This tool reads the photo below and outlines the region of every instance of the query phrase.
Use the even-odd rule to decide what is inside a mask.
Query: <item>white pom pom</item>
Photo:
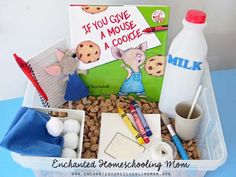
[[[78,146],[79,137],[78,137],[77,133],[73,132],[68,132],[70,133],[66,133],[64,136],[64,148],[67,148],[76,149]]]
[[[59,119],[55,117],[51,117],[50,119],[46,124],[46,126],[48,133],[54,137],[60,136],[60,135],[63,131],[63,122]]]
[[[63,129],[64,134],[70,132],[74,132],[78,134],[79,134],[80,130],[80,125],[79,121],[73,119],[69,119],[65,121],[64,124],[64,131]]]
[[[77,157],[77,153],[72,149],[68,148],[64,148],[62,151],[62,153],[61,157],[68,158],[76,158]]]

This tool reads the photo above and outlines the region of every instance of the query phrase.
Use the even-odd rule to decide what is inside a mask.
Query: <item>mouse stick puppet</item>
[[[69,51],[65,53],[57,49],[56,52],[56,57],[59,61],[53,65],[46,68],[45,70],[49,75],[56,76],[60,75],[62,72],[65,76],[66,75],[65,79],[61,80],[62,83],[68,82],[66,84],[66,90],[64,95],[64,99],[69,102],[69,108],[72,108],[72,101],[76,101],[82,99],[86,99],[86,97],[89,93],[88,89],[79,76],[77,72],[78,65],[79,61],[76,59],[72,57],[72,53]]]

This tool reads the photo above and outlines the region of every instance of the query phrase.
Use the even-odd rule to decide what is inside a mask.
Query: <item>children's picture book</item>
[[[162,85],[165,63],[168,24],[169,16],[169,7],[165,6],[97,6],[71,5],[69,8],[71,46],[68,45],[65,40],[61,40],[53,44],[29,60],[28,63],[36,79],[48,97],[47,102],[40,96],[44,106],[49,107],[58,107],[62,105],[66,102],[64,96],[66,88],[66,84],[61,84],[61,81],[65,78],[64,74],[53,73],[57,76],[52,76],[45,72],[45,69],[52,66],[58,65],[58,60],[56,56],[56,51],[60,50],[64,52],[69,50],[73,55],[74,59],[78,61],[77,69],[81,79],[89,90],[89,95],[98,96],[108,96],[112,94],[123,96],[131,95],[135,97],[144,97],[151,101],[159,102],[160,93]],[[38,105],[35,100],[39,100],[38,95],[25,97],[33,100],[26,102],[35,103],[32,105]],[[32,92],[36,89],[29,87]]]
[[[71,48],[74,50],[79,61],[79,69],[87,71],[81,77],[89,89],[91,95],[97,96],[102,95],[106,96],[111,94],[126,95],[133,95],[136,97],[145,97],[152,101],[159,101],[165,65],[166,46],[167,40],[167,32],[169,16],[169,7],[165,6],[137,6],[127,5],[121,6],[71,5],[69,8],[70,26],[71,42]]]

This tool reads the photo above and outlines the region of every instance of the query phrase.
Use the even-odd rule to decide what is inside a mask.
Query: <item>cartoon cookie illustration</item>
[[[96,14],[104,11],[109,7],[107,6],[83,6],[82,9],[83,10],[88,13],[92,14]]]
[[[89,41],[84,41],[78,44],[77,48],[76,49],[76,54],[79,60],[86,64],[98,61],[100,58],[101,52],[100,48],[97,44],[93,42],[88,40]]]
[[[161,56],[155,56],[150,58],[146,61],[145,68],[146,72],[150,75],[155,76],[159,77],[157,76],[162,76],[164,74],[165,62],[165,57],[160,55]]]

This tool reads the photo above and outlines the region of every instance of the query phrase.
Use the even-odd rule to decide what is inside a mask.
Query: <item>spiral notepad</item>
[[[50,107],[49,101],[44,99],[42,95],[40,93],[37,95],[39,95],[41,102],[42,103],[44,107]],[[27,62],[28,65],[32,73],[32,74],[39,85],[40,85],[38,80],[31,65],[32,64],[30,64]]]
[[[35,78],[38,83],[42,88],[48,97],[48,101],[47,101],[39,94],[40,99],[44,107],[58,107],[65,103],[64,96],[65,89],[65,85],[63,85],[59,82],[65,77],[62,73],[58,76],[51,76],[45,72],[45,68],[53,64],[58,61],[57,60],[55,54],[56,49],[59,49],[63,51],[67,49],[68,49],[68,47],[65,40],[63,40],[56,43],[50,47],[45,50],[41,52],[37,55],[30,59],[27,63],[31,70]]]

